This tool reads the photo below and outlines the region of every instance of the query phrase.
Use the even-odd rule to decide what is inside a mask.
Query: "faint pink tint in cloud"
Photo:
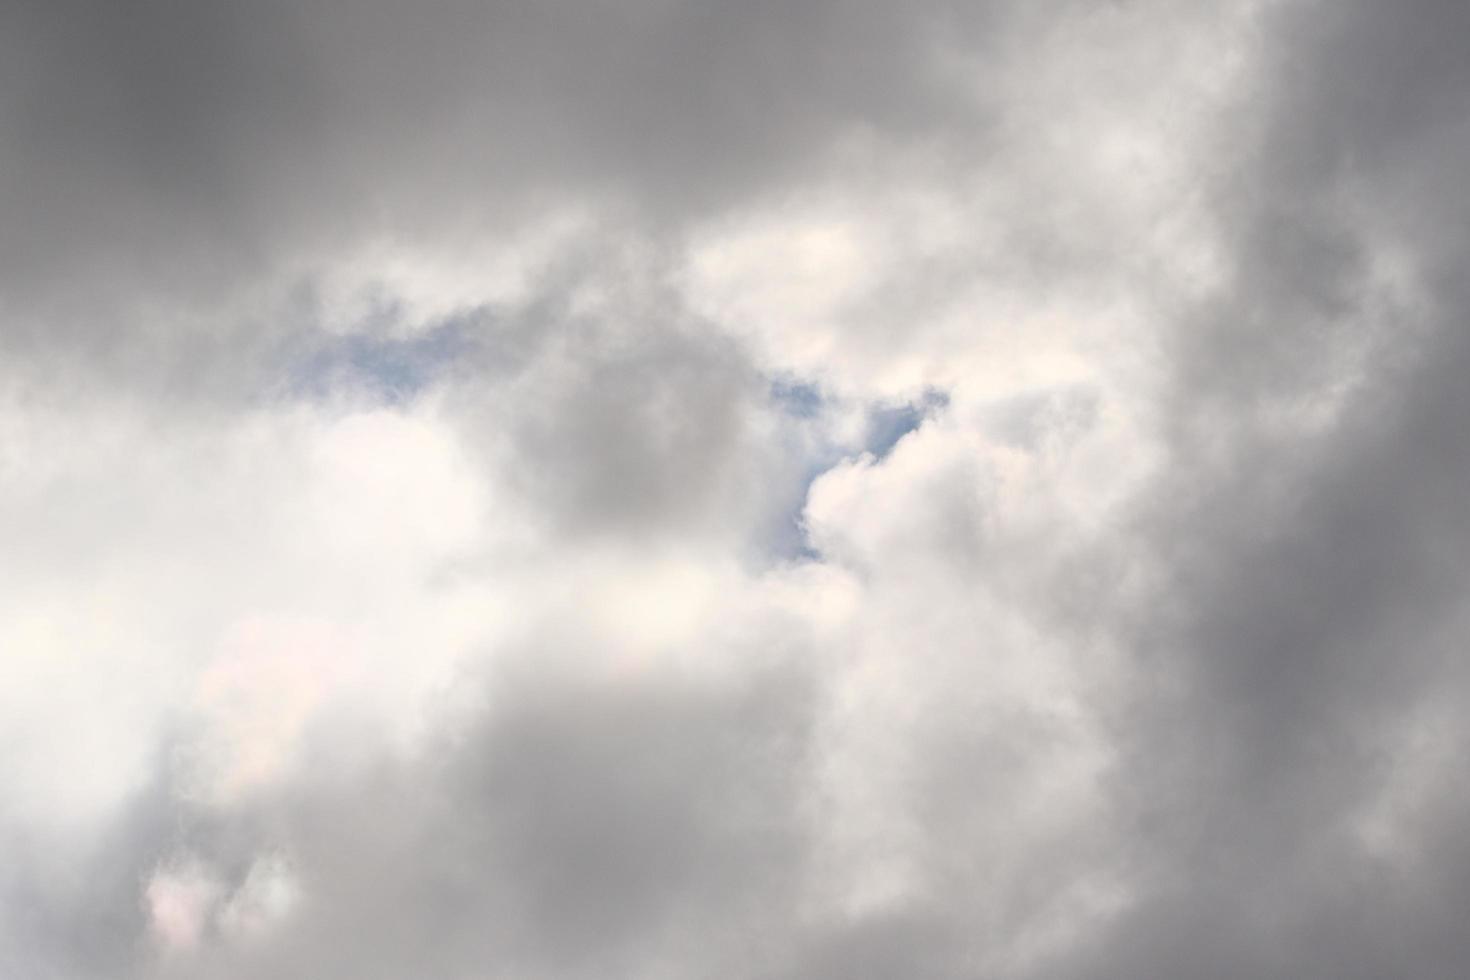
[[[209,925],[222,891],[219,881],[196,861],[190,860],[174,866],[157,869],[149,880],[145,892],[150,934],[166,952],[187,952],[199,946]]]

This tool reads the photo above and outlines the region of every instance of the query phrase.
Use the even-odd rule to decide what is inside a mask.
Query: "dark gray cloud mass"
[[[1454,978],[1470,958],[1470,799],[1460,765],[1470,737],[1470,510],[1470,204],[1470,7],[1447,0],[1169,4],[791,2],[99,3],[0,1],[0,976],[35,978],[969,978]]]
[[[461,223],[502,223],[549,206],[557,194],[629,196],[639,219],[679,220],[810,166],[846,134],[942,137],[950,124],[971,125],[979,100],[943,83],[944,56],[975,58],[1008,18],[996,5],[936,4],[901,12],[882,4],[836,2],[730,9],[718,4],[392,3],[193,4],[162,1],[121,6],[99,3],[8,3],[5,13],[5,276],[8,298],[69,307],[95,296],[131,299],[134,289],[160,290],[207,302],[248,276],[306,252],[389,230],[436,234]]]

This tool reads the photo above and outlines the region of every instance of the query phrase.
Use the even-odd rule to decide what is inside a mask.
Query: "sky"
[[[1459,0],[912,0],[260,0],[0,0],[0,977],[33,980],[512,980],[1008,980],[1460,978],[1470,957],[1470,794],[1462,761],[1470,744],[1470,283],[1470,6]]]

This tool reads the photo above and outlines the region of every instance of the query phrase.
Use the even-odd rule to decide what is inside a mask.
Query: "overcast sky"
[[[1470,5],[1461,0],[912,0],[0,0],[0,977],[22,980],[1013,980],[1462,978],[1470,959],[1470,601]]]

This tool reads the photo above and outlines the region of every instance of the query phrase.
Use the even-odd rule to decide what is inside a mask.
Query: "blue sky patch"
[[[364,392],[388,404],[402,404],[412,400],[448,370],[472,346],[460,319],[450,319],[409,337],[394,337],[365,332],[323,338],[304,356],[295,361],[290,372],[292,392],[308,398],[324,398],[343,389]]]
[[[915,430],[931,415],[947,406],[949,402],[948,394],[935,389],[928,389],[920,399],[899,405],[880,405],[869,409],[867,437],[863,449],[882,461],[902,438]]]

